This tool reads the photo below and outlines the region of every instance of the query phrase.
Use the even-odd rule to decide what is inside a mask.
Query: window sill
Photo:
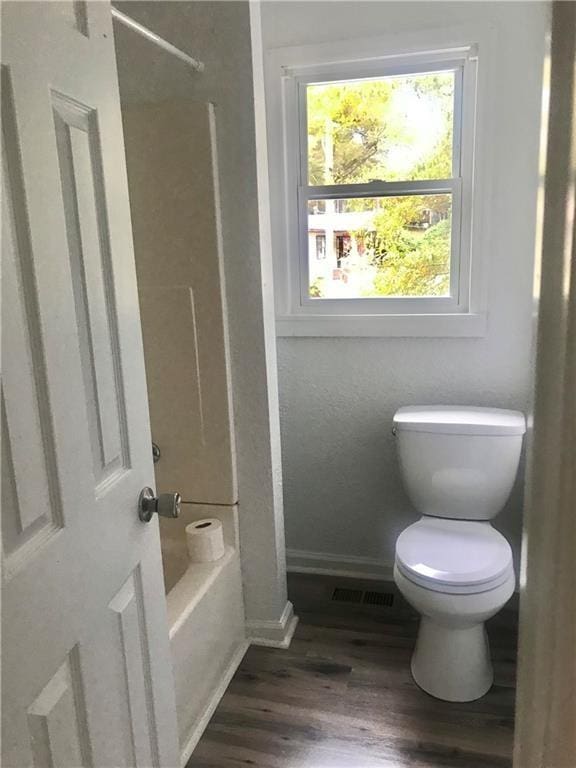
[[[462,313],[449,314],[373,315],[286,315],[276,317],[276,336],[281,337],[418,337],[422,338],[445,337],[459,337],[478,338],[486,336],[487,318],[485,314]]]

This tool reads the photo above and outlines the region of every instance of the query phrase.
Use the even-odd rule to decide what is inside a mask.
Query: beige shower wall
[[[155,465],[157,491],[179,491],[186,502],[232,505],[237,501],[234,449],[221,254],[214,111],[210,103],[168,102],[122,106],[146,369],[153,441],[159,445],[162,459]],[[177,534],[177,527],[163,528],[163,536]]]

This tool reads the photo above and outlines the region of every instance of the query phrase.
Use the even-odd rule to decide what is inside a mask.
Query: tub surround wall
[[[184,501],[236,504],[237,495],[227,333],[225,311],[218,190],[216,181],[218,173],[215,139],[215,120],[213,104],[178,101],[122,106],[146,370],[153,441],[160,447],[161,457],[155,467],[157,492],[179,491]]]
[[[488,288],[488,328],[484,338],[278,338],[278,352],[288,567],[302,571],[355,574],[376,578],[391,574],[395,540],[400,531],[417,518],[402,487],[391,425],[394,412],[400,405],[421,404],[483,405],[526,410],[531,388],[532,288],[542,73],[547,16],[547,4],[527,2],[494,3],[340,2],[330,4],[330,13],[323,2],[264,2],[261,9],[265,67],[267,49],[374,37],[388,33],[442,27],[489,25],[494,34],[492,90],[496,112],[500,117],[493,146],[494,173],[490,205],[491,237],[484,245],[490,252]],[[521,475],[505,509],[494,523],[509,538],[519,563],[522,497]],[[272,220],[281,213],[272,209]]]

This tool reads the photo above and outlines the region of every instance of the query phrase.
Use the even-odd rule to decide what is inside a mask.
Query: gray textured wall
[[[531,389],[532,291],[542,65],[548,8],[540,3],[360,3],[356,2],[318,3],[267,2],[262,12],[265,49],[377,35],[396,30],[474,22],[491,23],[499,40],[496,92],[500,122],[494,149],[497,170],[490,204],[492,229],[489,276],[489,324],[485,339],[305,338],[279,339],[278,348],[286,529],[288,549],[377,559],[385,564],[392,562],[396,535],[416,517],[402,488],[391,431],[391,417],[399,405],[422,403],[489,405],[527,410]],[[509,505],[496,522],[519,551],[521,520],[521,477]]]

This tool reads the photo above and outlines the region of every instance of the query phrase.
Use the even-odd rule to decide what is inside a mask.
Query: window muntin
[[[461,211],[460,140],[463,64],[447,62],[411,71],[352,79],[298,77],[300,125],[299,239],[300,245],[300,304],[303,310],[314,312],[358,312],[362,303],[370,313],[452,311],[460,306],[459,276]],[[368,219],[370,248],[360,244],[351,209]],[[310,233],[326,235],[326,258],[319,262],[313,258]],[[415,207],[426,215],[412,221],[408,213]],[[398,238],[397,247],[392,247],[394,226]],[[403,222],[397,214],[402,210],[408,214]],[[321,226],[336,217],[329,228]],[[418,245],[419,234],[424,242]]]

